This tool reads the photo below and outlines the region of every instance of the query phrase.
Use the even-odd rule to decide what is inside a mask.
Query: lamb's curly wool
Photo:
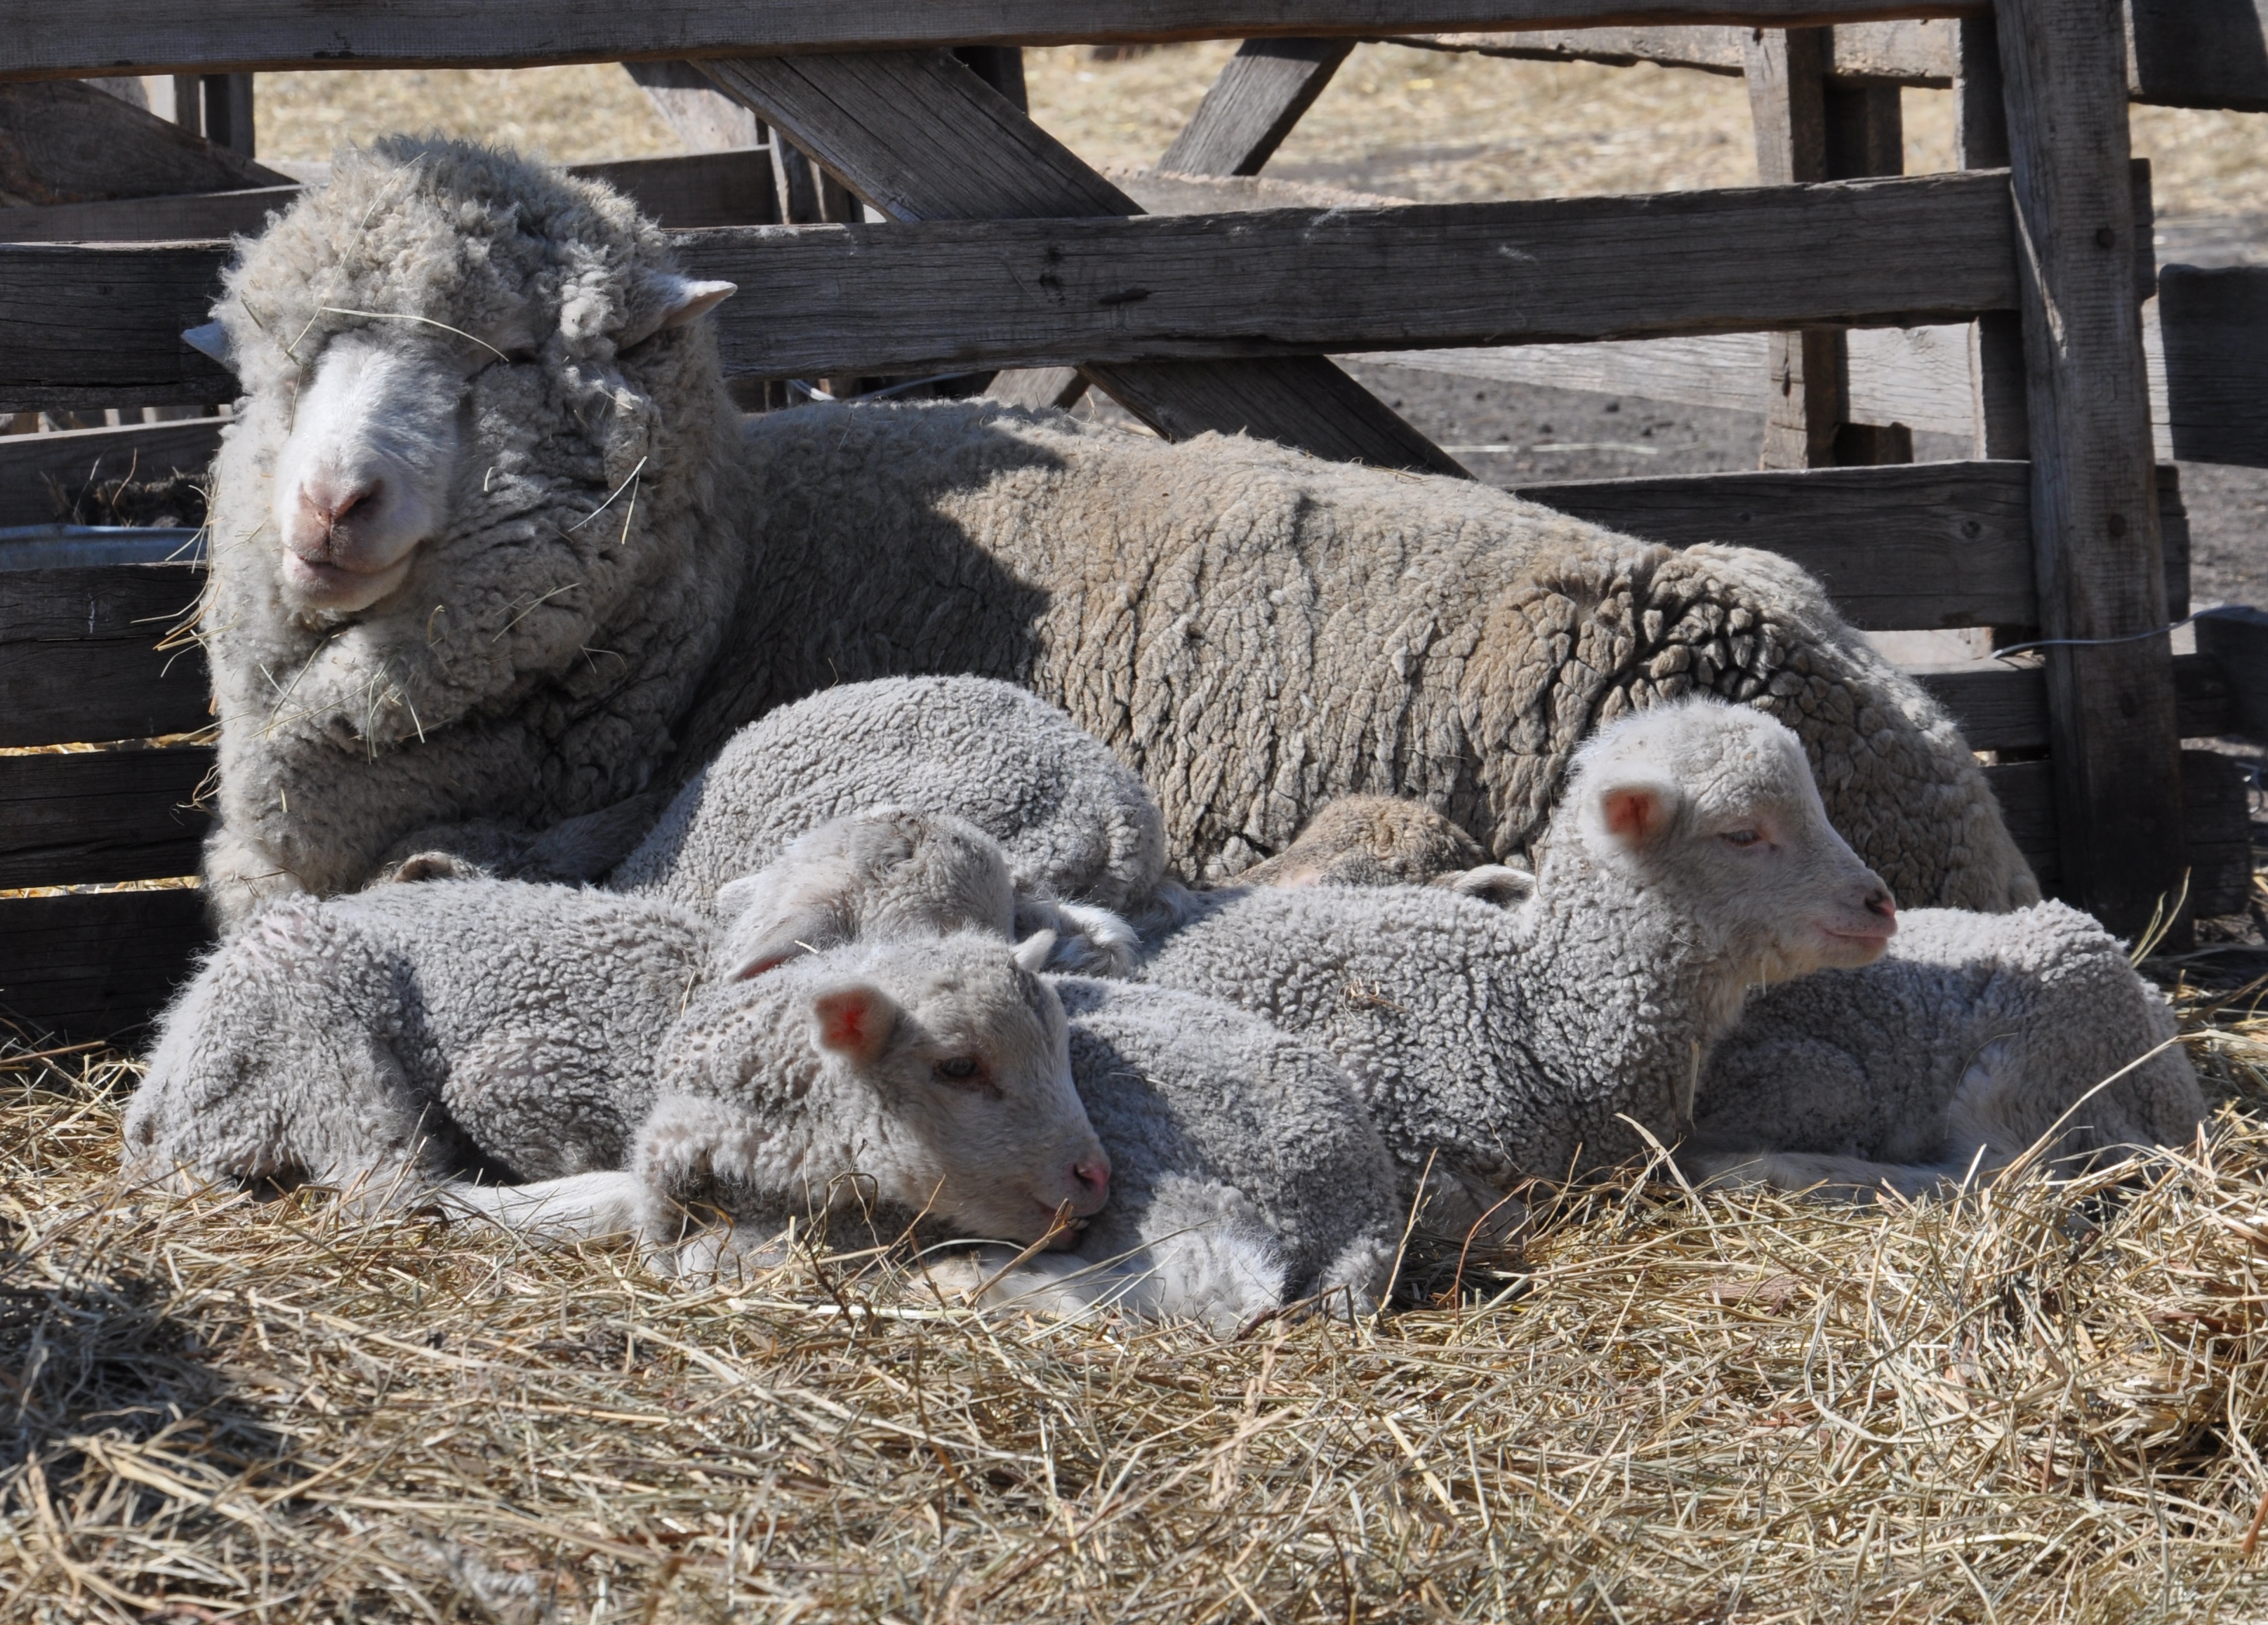
[[[697,771],[747,720],[828,685],[901,673],[974,672],[1026,684],[1104,741],[1158,798],[1172,858],[1194,879],[1221,879],[1279,849],[1324,799],[1363,790],[1419,796],[1504,857],[1536,835],[1577,743],[1622,711],[1697,691],[1756,704],[1800,732],[1837,822],[1909,901],[2006,909],[2038,895],[1982,776],[1942,710],[1839,621],[1816,583],[1779,558],[1739,548],[1647,546],[1472,482],[1329,464],[1264,442],[1207,435],[1181,445],[988,404],[809,408],[755,418],[735,447],[712,342],[699,325],[651,332],[673,268],[662,235],[604,188],[462,143],[388,142],[352,155],[243,255],[220,309],[250,394],[219,460],[207,619],[221,717],[221,820],[206,866],[217,908],[233,919],[263,890],[335,891],[360,881],[387,847],[422,827],[476,817],[539,829]],[[351,612],[298,612],[284,594],[267,504],[297,379],[342,340],[396,346],[433,373],[435,400],[463,391],[464,445],[432,502],[441,519],[388,594]],[[495,334],[503,361],[450,335]]]
[[[1905,914],[1887,958],[1866,968],[1823,971],[1758,993],[1711,1057],[1695,1101],[1693,1130],[1678,1159],[1697,1174],[1749,1178],[1798,1190],[1816,1184],[1922,1192],[1945,1179],[2000,1167],[2045,1136],[2050,1158],[2188,1139],[2204,1113],[2203,1098],[2167,1002],[2134,971],[2122,946],[2089,915],[2051,901],[2005,915],[1926,909]]]
[[[1324,1045],[1356,1081],[1412,1194],[1424,1188],[1436,1228],[1451,1232],[1478,1223],[1503,1191],[1523,1177],[1565,1178],[1643,1151],[1646,1134],[1672,1139],[1698,1069],[1756,981],[1874,957],[1889,930],[1881,885],[1827,826],[1794,739],[1773,721],[1744,709],[1689,701],[1627,719],[1587,746],[1543,849],[1534,896],[1512,911],[1434,887],[1248,889],[1200,897],[1197,918],[1164,939],[1145,967],[1149,980],[1225,999]],[[1638,809],[1625,820],[1616,808],[1632,797]]]
[[[1056,1311],[1107,1303],[1154,1314],[1196,1319],[1224,1332],[1285,1302],[1327,1296],[1339,1312],[1368,1312],[1382,1302],[1391,1280],[1403,1218],[1394,1163],[1346,1075],[1317,1047],[1213,1000],[1164,989],[1070,977],[1054,979],[1070,1021],[1070,1056],[1081,1098],[1112,1162],[1113,1195],[1071,1250],[1000,1276],[998,1261],[983,1254],[958,1273],[938,1268],[948,1286],[991,1281],[990,1297]]]
[[[442,1176],[472,1168],[531,1180],[621,1166],[652,1097],[654,1055],[704,968],[708,930],[692,914],[662,901],[478,879],[387,886],[326,901],[292,898],[270,903],[213,953],[163,1019],[144,1082],[126,1115],[127,1159],[160,1173],[177,1165],[207,1180],[303,1177],[341,1186]]]
[[[641,843],[609,877],[608,885],[703,908],[728,879],[773,861],[792,840],[841,815],[882,804],[964,820],[999,843],[1017,891],[1123,911],[1151,901],[1166,871],[1162,820],[1140,781],[1060,711],[1008,683],[963,676],[888,679],[825,689],[744,726],[673,802]]]
[[[1040,1236],[1060,1201],[1090,1212],[1101,1196],[1072,1172],[1101,1158],[1070,1078],[1062,1009],[1050,988],[996,938],[966,931],[812,954],[755,979],[702,981],[711,945],[702,922],[667,901],[482,879],[387,886],[339,899],[276,901],[216,952],[171,1011],[125,1122],[126,1162],[137,1175],[208,1181],[313,1179],[379,1203],[448,1190],[459,1208],[565,1204],[561,1186],[578,1196],[584,1232],[593,1210],[659,1227],[656,1210],[713,1201],[770,1234],[792,1217],[879,1196],[893,1211],[1025,1241]],[[966,1060],[967,1073],[937,1075],[947,1060]],[[638,1202],[622,1201],[632,1164]]]

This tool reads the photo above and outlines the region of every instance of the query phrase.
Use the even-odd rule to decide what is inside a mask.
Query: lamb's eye
[[[980,1062],[973,1057],[961,1056],[946,1059],[937,1063],[935,1070],[941,1078],[955,1083],[967,1083],[976,1078],[981,1070]]]
[[[1735,848],[1747,848],[1756,844],[1762,838],[1757,831],[1749,828],[1742,828],[1723,832],[1720,838]]]

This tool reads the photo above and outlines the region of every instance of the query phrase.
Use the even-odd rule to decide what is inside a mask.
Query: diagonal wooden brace
[[[1045,217],[1141,214],[1136,203],[946,52],[924,51],[703,60],[697,65],[722,89],[787,135],[875,209],[894,221]],[[1162,435],[1178,440],[1209,430],[1254,433],[1327,458],[1463,475],[1466,471],[1323,356],[1284,359],[1116,364],[1084,369],[1091,380]]]

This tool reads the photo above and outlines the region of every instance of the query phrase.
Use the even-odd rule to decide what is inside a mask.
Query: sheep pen
[[[1369,1322],[1265,1321],[1226,1344],[1189,1328],[985,1320],[937,1305],[894,1268],[822,1249],[744,1284],[674,1293],[641,1276],[627,1247],[540,1248],[468,1225],[348,1219],[326,1201],[121,1193],[111,1178],[131,1064],[108,1051],[13,1055],[0,1108],[0,1360],[13,1410],[0,1480],[0,1621],[264,1618],[565,1621],[1073,1619],[2179,1619],[2257,1617],[2268,1603],[2268,1557],[2256,1557],[2268,1488],[2268,1322],[2258,1278],[2268,1161],[2268,1016],[2251,1013],[2257,988],[2187,980],[2176,993],[2201,1072],[2224,1099],[2205,1142],[2139,1172],[2130,1192],[2028,1182],[1970,1201],[1859,1211],[1751,1191],[1690,1195],[1640,1171],[1565,1204],[1541,1227],[1518,1276],[1440,1276],[1433,1300]]]

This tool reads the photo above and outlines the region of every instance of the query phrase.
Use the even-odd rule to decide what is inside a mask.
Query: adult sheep
[[[891,674],[966,671],[1013,680],[1060,705],[1139,773],[1161,805],[1171,854],[1191,879],[1220,879],[1279,849],[1321,801],[1365,790],[1422,798],[1504,857],[1540,829],[1575,745],[1603,719],[1694,690],[1756,704],[1801,734],[1836,824],[1907,901],[2002,910],[2038,895],[1981,774],[1945,714],[1839,621],[1815,581],[1776,556],[1719,546],[1666,549],[1583,524],[1476,483],[1333,465],[1256,439],[1208,436],[1181,445],[984,404],[794,410],[737,425],[702,312],[733,289],[681,276],[664,234],[606,188],[468,143],[393,138],[340,157],[330,178],[242,250],[202,346],[230,357],[247,393],[217,460],[205,632],[220,717],[220,796],[205,873],[225,921],[268,892],[333,893],[360,882],[386,849],[421,827],[477,818],[537,831],[682,781],[749,718],[823,686]]]

